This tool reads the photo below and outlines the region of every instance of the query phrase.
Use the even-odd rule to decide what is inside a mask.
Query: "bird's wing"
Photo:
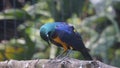
[[[70,28],[66,28],[66,30],[60,29],[59,28],[55,30],[58,32],[58,35],[62,42],[65,42],[68,46],[73,48],[75,50],[80,51],[82,55],[83,55],[86,60],[92,60],[92,58],[88,52],[88,50],[84,45],[82,40],[80,34],[76,33],[78,32],[74,32],[70,30],[68,29]]]
[[[84,43],[83,45],[82,39],[79,33],[75,32],[74,33],[74,28],[68,25],[62,25],[64,26],[60,26],[55,29],[56,32],[59,37],[62,41],[66,43],[70,46],[71,46],[75,49],[77,50],[84,48],[85,48]],[[80,49],[78,49],[78,48],[79,48]]]
[[[76,50],[80,50],[85,48],[85,47],[81,38],[80,35],[74,32],[75,33],[69,33],[65,31],[59,31],[59,34],[58,34],[61,40],[66,43],[74,49]]]

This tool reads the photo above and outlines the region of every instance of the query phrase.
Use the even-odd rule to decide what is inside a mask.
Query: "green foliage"
[[[24,7],[21,9],[9,9],[2,12],[0,12],[0,20],[10,19],[15,20],[23,20],[24,22],[17,27],[17,29],[20,33],[21,37],[19,38],[12,38],[9,40],[5,42],[0,43],[0,60],[19,59],[17,60],[26,59],[30,59],[41,58],[39,59],[46,58],[50,58],[49,55],[51,55],[50,50],[50,46],[40,38],[39,34],[39,30],[40,26],[47,22],[62,21],[67,21],[68,23],[73,25],[76,29],[76,31],[80,32],[81,35],[86,46],[86,47],[90,49],[90,54],[93,56],[100,56],[101,59],[102,57],[103,62],[120,67],[119,63],[120,61],[119,59],[120,55],[120,47],[115,47],[120,45],[115,43],[120,43],[120,29],[119,22],[116,18],[120,16],[115,14],[117,13],[118,15],[120,10],[119,7],[119,2],[114,1],[110,0],[110,2],[108,2],[109,0],[104,1],[100,3],[99,2],[99,6],[95,6],[95,4],[91,2],[87,2],[87,0],[37,0],[37,2],[31,5],[28,3],[26,3]],[[81,57],[80,53],[75,51],[71,56],[75,58],[82,59],[84,58],[82,57]],[[57,54],[52,54],[55,56],[62,52],[58,48],[57,52],[54,52]],[[99,14],[97,9],[101,10],[100,11]],[[102,7],[102,9],[99,8]],[[112,9],[114,8],[115,10]]]
[[[1,21],[3,19],[19,19],[17,20],[26,19],[32,19],[32,17],[25,11],[21,9],[8,9],[2,12],[0,12],[0,17]]]
[[[71,0],[57,0],[59,1],[55,0],[57,1],[52,0],[48,0],[48,7],[52,15],[52,16],[55,20],[56,21],[65,21],[73,15],[71,14],[75,14],[74,13],[78,15],[79,16],[82,11],[85,1],[83,0],[73,0],[75,1]]]

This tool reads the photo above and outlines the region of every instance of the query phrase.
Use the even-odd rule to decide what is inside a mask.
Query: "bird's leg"
[[[72,50],[68,50],[68,51],[65,57],[69,57],[71,52],[72,52]]]
[[[57,57],[59,58],[63,57],[64,58],[69,57],[70,53],[71,53],[73,48],[70,46],[70,50],[68,50],[68,49],[65,45],[64,48],[64,52]]]
[[[73,49],[70,45],[70,50],[68,50],[65,57],[69,57],[71,52],[72,52]]]
[[[49,61],[52,62],[56,62],[57,59],[59,59],[65,56],[63,55],[66,54],[67,50],[64,50],[61,54],[56,57],[55,60],[50,61],[52,60]],[[60,61],[62,60],[58,61],[57,62],[62,62]]]
[[[69,57],[71,52],[72,52],[72,50],[68,50],[66,51],[65,51],[57,57],[58,59],[58,57],[61,58],[60,61],[57,62],[65,62],[67,61],[63,61],[68,57]],[[67,62],[71,63],[69,60]],[[63,57],[61,57],[62,54]]]
[[[72,50],[67,50],[67,52],[66,52],[64,57],[61,59],[63,60],[70,56],[70,52],[71,54]]]
[[[70,56],[70,52],[71,53],[73,48],[70,46],[70,50],[66,50],[68,51],[64,54],[66,55],[60,60],[62,61],[66,59],[66,58]],[[69,61],[68,60],[68,62],[69,62]]]
[[[56,59],[62,58],[67,51],[67,50],[61,53],[61,54],[56,57]]]

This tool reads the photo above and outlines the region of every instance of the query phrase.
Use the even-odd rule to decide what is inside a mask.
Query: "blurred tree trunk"
[[[43,59],[37,60],[32,60],[22,61],[12,60],[8,61],[0,62],[0,68],[116,68],[118,67],[114,67],[103,63],[99,61],[87,61],[74,59],[70,58],[71,59],[66,58],[65,60],[58,59],[54,60]]]

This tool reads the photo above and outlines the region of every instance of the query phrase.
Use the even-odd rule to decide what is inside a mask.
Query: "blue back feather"
[[[79,33],[75,32],[74,31],[73,27],[72,27],[68,25],[61,25],[56,28],[55,29],[56,32],[61,40],[66,43],[70,46],[71,46],[75,49],[80,50],[77,48],[83,49],[81,48],[85,48],[81,37]]]

